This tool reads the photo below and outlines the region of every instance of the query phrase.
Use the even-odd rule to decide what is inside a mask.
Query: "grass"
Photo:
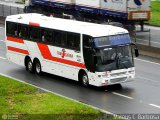
[[[14,118],[22,120],[41,120],[45,119],[48,120],[52,119],[57,120],[93,120],[101,118],[101,117],[105,115],[99,111],[80,103],[75,102],[61,97],[50,93],[45,92],[39,89],[34,87],[14,80],[0,75],[0,116],[1,114],[3,119],[7,118],[14,119]],[[1,120],[1,115],[0,118]]]
[[[25,0],[16,0],[16,3],[21,4],[25,4]]]
[[[154,26],[159,26],[160,28],[160,1],[158,0],[156,1],[151,1],[151,8],[152,12],[151,16],[151,20],[148,22],[147,23]]]

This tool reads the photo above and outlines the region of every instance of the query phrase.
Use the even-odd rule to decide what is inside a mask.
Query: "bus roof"
[[[79,33],[87,35],[94,37],[108,36],[112,35],[123,34],[128,33],[128,31],[122,28],[109,25],[105,25],[92,23],[78,21],[74,20],[62,19],[63,18],[48,17],[41,14],[34,13],[31,13],[27,14],[22,14],[7,16],[6,21],[8,21],[25,24],[29,25],[30,23],[33,26],[37,26],[54,29],[66,31],[71,32]]]

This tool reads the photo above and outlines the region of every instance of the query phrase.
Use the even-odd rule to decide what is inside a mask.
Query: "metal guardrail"
[[[147,29],[146,27],[146,29],[142,31],[138,29],[135,30],[130,32],[131,37],[133,42],[134,42],[141,45],[147,45],[145,46],[160,48],[160,41],[157,40],[157,37],[155,37],[155,34],[153,30],[151,29]]]
[[[0,16],[5,17],[9,15],[11,15],[23,13],[23,8],[21,8],[14,6],[9,6],[1,4],[0,5]]]
[[[145,43],[149,46],[151,46],[151,41],[152,43],[151,38],[151,30],[149,28],[148,30],[140,31],[135,31],[136,37],[136,43],[137,41],[138,43],[137,39],[141,40],[142,41],[146,41],[148,43]],[[147,36],[147,40],[142,40],[144,39],[137,38],[138,36],[137,35],[138,33],[142,33],[140,34],[144,33],[146,33],[142,35]]]

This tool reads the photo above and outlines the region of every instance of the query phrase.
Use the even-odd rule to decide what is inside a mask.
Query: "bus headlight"
[[[110,74],[109,73],[111,72],[107,71],[103,73],[102,76],[103,77],[109,77]]]

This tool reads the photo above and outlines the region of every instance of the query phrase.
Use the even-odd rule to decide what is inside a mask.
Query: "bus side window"
[[[74,46],[76,50],[80,50],[80,34],[75,34],[74,36],[74,40],[75,46]]]
[[[17,28],[17,24],[12,22],[7,22],[7,35],[12,36],[17,36],[18,34]]]
[[[74,38],[73,33],[68,33],[67,36],[67,46],[71,49],[73,49],[74,45]]]
[[[45,42],[44,29],[41,29],[41,37],[40,41],[43,42]]]
[[[72,33],[68,33],[67,36],[67,46],[71,49],[80,50],[80,34]]]
[[[29,38],[28,37],[28,27],[25,25],[21,25],[20,34],[21,32],[21,37],[25,39]]]
[[[17,35],[16,36],[21,38],[22,37],[21,34],[21,25],[19,23],[17,26]]]
[[[61,45],[62,47],[66,47],[67,45],[67,32],[62,32],[61,35]]]
[[[91,38],[91,37],[87,35],[83,35],[83,46],[86,47],[91,47],[91,40],[90,42]]]
[[[48,43],[52,43],[52,34],[53,34],[51,30],[47,29],[45,29],[44,32],[44,41]],[[42,35],[42,37],[43,37],[43,36]]]
[[[61,45],[61,32],[56,30],[54,32],[54,40],[56,45]]]
[[[40,28],[36,27],[30,27],[29,30],[30,40],[33,41],[39,41],[41,39],[40,36]]]

